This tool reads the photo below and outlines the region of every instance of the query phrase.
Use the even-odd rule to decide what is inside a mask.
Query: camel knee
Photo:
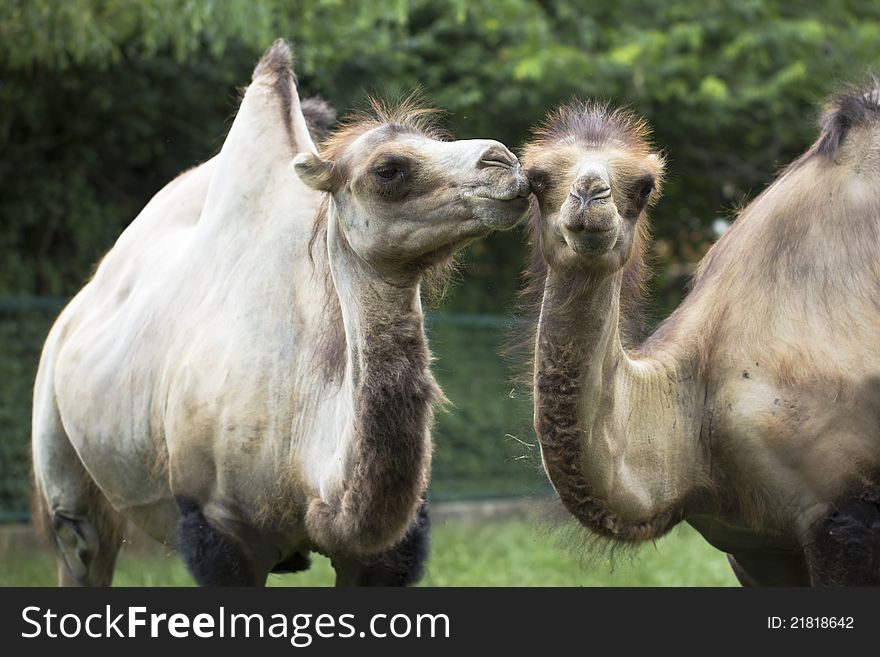
[[[814,585],[846,586],[880,586],[880,486],[873,486],[856,493],[848,494],[837,501],[829,512],[814,524],[810,544],[804,549],[808,559],[811,579]]]
[[[181,515],[178,526],[178,548],[189,571],[199,586],[250,586],[262,584],[267,573],[262,573],[262,581],[253,559],[240,541],[226,532],[222,531],[204,515],[202,508],[197,502],[188,498],[178,497],[177,504]]]
[[[97,533],[91,523],[85,518],[68,515],[62,512],[56,511],[52,517],[52,528],[59,551],[66,564],[68,573],[73,579],[82,584],[86,583],[90,565],[96,556],[99,548]]]
[[[119,543],[116,537],[102,532],[101,524],[95,521],[92,517],[59,511],[55,511],[51,516],[51,528],[59,559],[59,583],[63,585],[98,586],[106,586],[111,584]]]

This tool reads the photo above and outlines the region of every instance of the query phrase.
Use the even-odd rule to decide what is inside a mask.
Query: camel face
[[[529,176],[541,210],[541,243],[543,256],[551,267],[561,269],[582,268],[612,272],[621,269],[631,257],[637,223],[643,211],[654,195],[662,170],[660,158],[654,154],[643,155],[619,151],[598,151],[575,147],[564,147],[541,153],[532,152],[527,164]]]
[[[552,270],[615,273],[631,259],[635,243],[639,241],[639,226],[643,212],[657,196],[664,169],[663,157],[652,151],[648,127],[639,117],[622,110],[612,110],[601,104],[576,102],[554,111],[526,147],[523,159],[540,211],[534,217],[533,233],[540,244],[541,255]]]
[[[418,269],[420,265],[430,265],[450,255],[472,240],[485,236],[492,231],[513,228],[529,210],[530,187],[517,159],[502,143],[491,140],[442,141],[411,127],[386,123],[364,132],[326,160],[307,153],[298,156],[294,165],[298,174],[310,187],[331,193],[333,217],[355,253],[376,268],[389,271]]]

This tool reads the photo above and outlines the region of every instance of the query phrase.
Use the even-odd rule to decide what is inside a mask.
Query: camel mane
[[[348,146],[359,137],[369,131],[383,126],[397,133],[408,133],[421,134],[429,138],[444,141],[450,138],[448,131],[442,126],[440,119],[443,115],[443,111],[428,105],[425,97],[421,90],[417,89],[398,100],[386,100],[373,96],[368,96],[366,108],[357,109],[346,116],[337,129],[321,143],[319,148],[322,158],[338,163]]]
[[[528,160],[533,150],[546,148],[563,143],[574,143],[591,148],[614,146],[620,147],[634,154],[647,155],[652,147],[650,126],[644,119],[626,107],[611,108],[609,102],[592,100],[576,100],[552,110],[541,126],[535,130],[533,139],[526,144],[524,159]]]

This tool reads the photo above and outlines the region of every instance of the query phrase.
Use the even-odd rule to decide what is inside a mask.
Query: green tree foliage
[[[421,84],[449,114],[449,124],[459,137],[493,136],[511,145],[521,144],[550,107],[576,96],[601,98],[632,106],[654,125],[656,141],[669,157],[670,178],[654,219],[661,255],[694,261],[705,247],[710,222],[761,189],[777,168],[806,147],[814,137],[818,101],[842,81],[856,81],[879,60],[880,5],[870,0],[789,3],[778,0],[670,0],[621,0],[611,3],[508,0],[356,2],[343,0],[142,0],[4,0],[0,14],[0,290],[68,295],[76,290],[95,262],[150,196],[179,171],[216,152],[236,104],[236,86],[246,83],[255,58],[278,35],[293,41],[303,94],[320,93],[342,110],[362,101],[366,92],[404,90]],[[472,310],[503,310],[517,285],[523,250],[519,234],[479,244],[467,278],[475,280],[454,297],[457,306]]]

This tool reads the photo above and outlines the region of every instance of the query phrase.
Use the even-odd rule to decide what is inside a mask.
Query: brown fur
[[[400,539],[415,518],[418,504],[427,487],[430,458],[430,442],[425,438],[433,422],[433,404],[443,397],[428,369],[430,357],[420,315],[407,317],[372,317],[363,353],[367,366],[355,406],[360,409],[353,452],[358,455],[343,496],[335,509],[319,499],[312,500],[305,518],[310,535],[317,537],[322,548],[343,551],[357,545],[360,552],[368,554]],[[399,525],[388,522],[407,514],[406,523]]]
[[[324,375],[332,381],[339,381],[344,370],[346,353],[346,341],[342,319],[342,312],[330,272],[329,259],[326,250],[329,195],[325,195],[314,219],[313,230],[309,245],[309,255],[314,268],[314,276],[325,289],[325,323],[319,336],[318,357],[314,363]],[[422,296],[431,304],[438,304],[448,289],[456,266],[455,255],[446,258],[427,266],[420,272]]]
[[[833,158],[837,155],[847,134],[853,129],[876,123],[880,118],[880,78],[871,74],[861,85],[845,87],[837,92],[826,104],[826,109],[820,120],[820,136],[811,148],[806,152],[805,157],[822,156]]]
[[[536,410],[535,421],[536,430],[540,438],[542,454],[548,472],[563,504],[582,524],[597,534],[617,541],[635,543],[661,536],[684,518],[685,500],[679,500],[647,520],[635,523],[623,520],[610,509],[604,500],[596,496],[580,470],[581,456],[581,430],[578,418],[578,407],[583,392],[580,384],[581,374],[581,354],[575,345],[541,344],[536,366],[535,389],[549,401]]]
[[[602,149],[612,147],[619,147],[637,156],[644,156],[651,152],[650,128],[645,120],[626,108],[611,109],[608,103],[592,101],[574,101],[550,112],[543,125],[536,129],[532,140],[526,145],[523,158],[526,162],[533,161],[539,151],[563,144],[575,143],[588,148]]]
[[[318,96],[306,98],[301,101],[301,109],[306,121],[311,137],[316,144],[325,140],[331,133],[335,125],[337,118],[336,110],[327,102],[322,98]]]

